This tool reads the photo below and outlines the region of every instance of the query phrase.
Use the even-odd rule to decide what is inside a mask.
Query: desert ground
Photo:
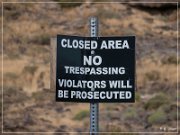
[[[99,3],[95,0],[84,1],[80,0],[80,3],[3,3],[3,17],[1,13],[0,19],[3,24],[3,48],[0,49],[1,53],[2,66],[1,74],[3,77],[3,91],[0,93],[3,98],[3,126],[3,132],[53,132],[51,134],[60,134],[54,132],[65,132],[61,134],[66,135],[72,134],[67,132],[77,132],[73,134],[84,134],[80,132],[89,132],[89,103],[55,102],[55,92],[50,87],[50,39],[58,34],[68,35],[89,36],[89,27],[88,21],[91,16],[97,16],[99,20],[99,36],[119,36],[136,35],[136,80],[137,86],[135,103],[103,103],[99,104],[99,131],[111,135],[111,132],[165,132],[177,132],[177,120],[179,120],[179,116],[177,116],[177,108],[180,108],[177,102],[179,103],[177,88],[180,83],[177,71],[179,67],[179,63],[177,43],[179,36],[177,36],[177,17],[177,3]],[[54,0],[53,2],[64,2],[64,0]],[[39,135],[44,133],[35,133]],[[130,133],[134,135],[139,133]]]

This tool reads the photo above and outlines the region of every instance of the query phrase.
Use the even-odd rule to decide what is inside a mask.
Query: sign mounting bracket
[[[90,135],[97,135],[98,129],[98,122],[99,108],[99,104],[97,103],[90,103]],[[90,20],[90,36],[93,37],[97,37],[98,35],[98,19],[95,17],[91,17]],[[92,88],[91,91],[92,91],[96,90]]]

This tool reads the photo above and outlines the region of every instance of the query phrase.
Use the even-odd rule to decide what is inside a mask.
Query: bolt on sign
[[[56,97],[56,101],[79,102],[134,102],[135,100],[135,36],[111,37],[84,37],[64,35],[57,35],[56,62],[56,77],[55,81]]]

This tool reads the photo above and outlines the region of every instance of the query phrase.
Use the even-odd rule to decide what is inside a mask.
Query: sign
[[[56,101],[79,102],[134,102],[135,98],[135,36],[115,37],[83,37],[62,35],[58,35],[57,38],[56,74]]]

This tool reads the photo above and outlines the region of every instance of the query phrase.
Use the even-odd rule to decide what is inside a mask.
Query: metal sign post
[[[90,135],[97,135],[98,129],[98,115],[99,107],[98,103],[90,103]],[[98,19],[95,17],[91,17],[90,20],[90,36],[93,37],[97,37],[98,35]],[[90,89],[93,91],[96,89]],[[94,55],[94,53],[91,54]]]

